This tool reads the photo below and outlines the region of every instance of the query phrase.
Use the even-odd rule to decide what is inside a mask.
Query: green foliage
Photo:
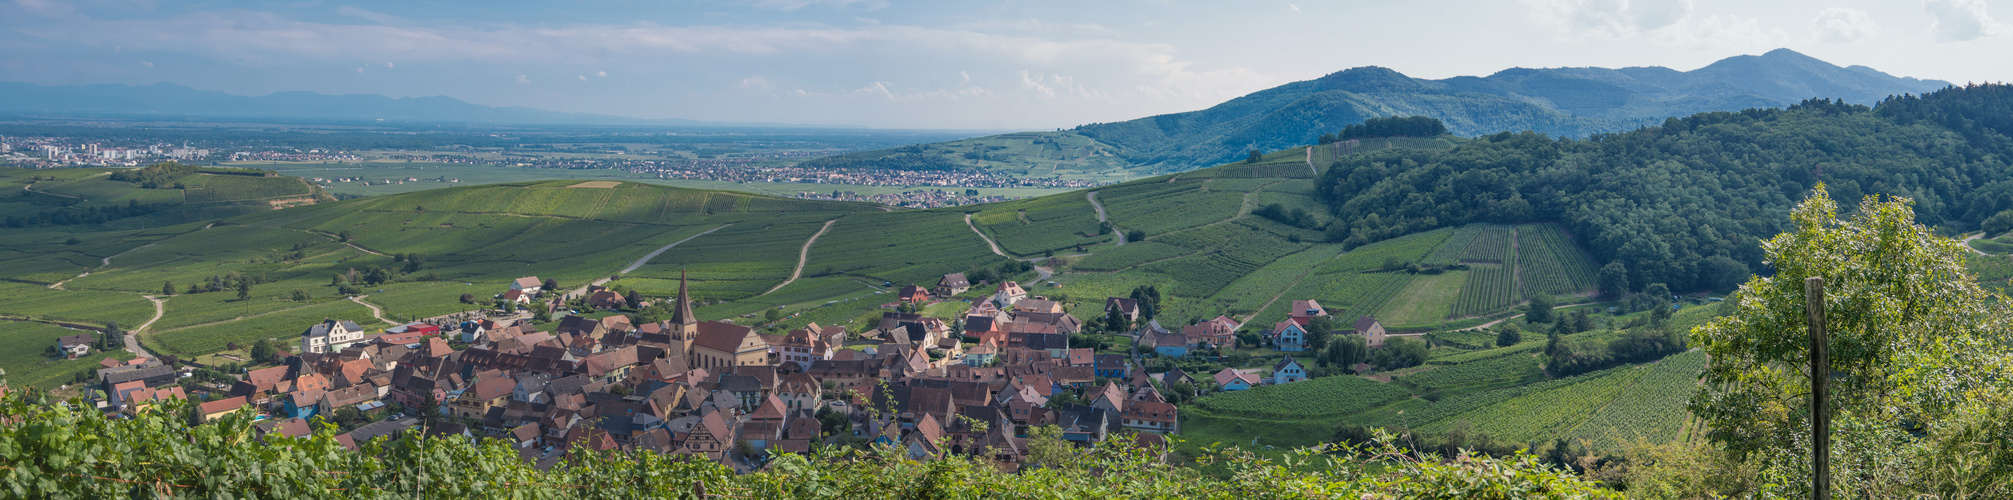
[[[551,469],[536,469],[502,441],[414,437],[360,444],[362,450],[346,451],[333,438],[333,427],[320,427],[310,438],[254,437],[251,415],[240,412],[208,425],[192,426],[176,414],[179,404],[126,420],[107,419],[95,411],[30,404],[15,397],[6,403],[7,424],[0,427],[0,461],[10,468],[0,482],[12,495],[58,498],[155,497],[178,498],[411,498],[687,498],[701,482],[707,494],[762,498],[890,497],[895,498],[1097,498],[1130,497],[1230,499],[1261,492],[1283,497],[1512,498],[1620,498],[1619,494],[1573,474],[1541,465],[1535,456],[1380,459],[1405,455],[1387,435],[1369,444],[1299,452],[1287,463],[1263,459],[1231,448],[1206,452],[1198,465],[1226,472],[1211,476],[1196,468],[1166,466],[1119,438],[1082,450],[1065,444],[1036,466],[1012,475],[984,462],[956,456],[920,463],[891,447],[859,452],[830,448],[810,455],[782,454],[760,472],[739,475],[725,465],[681,455],[574,452]]]
[[[1355,376],[1328,376],[1284,385],[1268,385],[1246,390],[1216,393],[1205,396],[1195,402],[1201,408],[1217,413],[1261,417],[1302,418],[1314,416],[1350,414],[1377,407],[1401,399],[1410,397],[1410,393],[1402,388]]]
[[[136,183],[145,188],[152,189],[164,188],[173,186],[174,182],[185,177],[198,173],[199,167],[192,165],[184,165],[170,161],[156,164],[138,169],[116,171],[109,176],[111,180]]]
[[[1421,229],[1483,221],[1524,222],[1517,205],[1528,205],[1530,214],[1554,214],[1603,262],[1623,262],[1633,283],[1667,283],[1679,291],[1708,287],[1715,277],[1704,265],[1709,258],[1720,255],[1753,269],[1762,269],[1762,254],[1752,242],[1788,228],[1782,214],[1821,178],[1839,199],[1855,200],[1869,194],[1914,198],[1919,223],[1962,230],[2013,207],[2013,178],[2001,159],[2013,146],[1999,118],[1968,121],[1956,117],[2008,107],[2013,95],[2005,85],[1984,85],[1891,99],[1874,109],[1819,99],[1786,108],[1707,113],[1666,121],[1663,126],[1578,140],[1554,140],[1530,133],[1488,135],[1457,149],[1438,153],[1393,150],[1347,157],[1323,173],[1320,194],[1354,240],[1373,241]]]
[[[1501,347],[1507,347],[1522,343],[1522,335],[1521,328],[1512,322],[1506,322],[1497,328],[1496,346]]]
[[[1423,364],[1428,358],[1428,348],[1424,341],[1409,337],[1389,337],[1383,347],[1374,351],[1370,357],[1369,362],[1385,370],[1394,370]]]
[[[1965,271],[1965,252],[1957,242],[1934,235],[1906,200],[1861,202],[1853,216],[1842,221],[1825,189],[1818,189],[1792,212],[1793,229],[1762,244],[1775,275],[1750,279],[1733,298],[1732,313],[1691,331],[1693,342],[1711,356],[1702,388],[1690,407],[1707,425],[1705,436],[1737,460],[1759,465],[1762,484],[1783,484],[1781,495],[1807,495],[1808,436],[1809,380],[1801,369],[1809,363],[1804,279],[1823,277],[1832,379],[1829,406],[1833,407],[1832,484],[1844,496],[1896,497],[2005,489],[2013,480],[2013,450],[1981,448],[1972,439],[1996,433],[2002,443],[2009,428],[2003,407],[2013,399],[2013,351],[2003,334],[2013,327],[2005,296],[1981,289]],[[1966,471],[1960,475],[1945,474],[1952,467]]]
[[[1394,117],[1367,118],[1363,123],[1345,126],[1334,140],[1345,141],[1356,139],[1392,137],[1435,137],[1449,133],[1447,127],[1439,120],[1430,117],[1418,116]]]
[[[1524,317],[1525,322],[1530,323],[1552,323],[1554,316],[1553,304],[1549,297],[1539,294],[1531,297],[1527,305],[1528,309]]]
[[[1999,235],[2013,230],[2013,210],[2006,210],[1993,215],[1985,220],[1981,224],[1981,230],[1988,235]]]

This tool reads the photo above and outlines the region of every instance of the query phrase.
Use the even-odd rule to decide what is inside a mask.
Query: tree
[[[635,290],[629,290],[625,296],[625,300],[630,308],[640,308],[642,303],[642,298]]]
[[[1330,365],[1336,366],[1347,369],[1366,360],[1369,351],[1366,339],[1359,335],[1344,335],[1331,339],[1322,355]]]
[[[276,350],[271,341],[263,339],[254,343],[251,348],[249,354],[254,362],[264,362],[272,360],[276,354]]]
[[[1111,333],[1122,333],[1130,330],[1131,326],[1130,322],[1125,315],[1122,314],[1118,308],[1114,307],[1107,311],[1107,315],[1104,319],[1104,330]]]
[[[1263,152],[1256,150],[1249,150],[1245,162],[1248,164],[1257,163],[1263,159]]]
[[[174,284],[170,281],[164,281],[162,291],[162,295],[166,296],[170,296],[175,294],[176,290]]]
[[[1331,335],[1336,330],[1331,318],[1327,316],[1316,316],[1310,320],[1307,326],[1307,348],[1318,351],[1325,348]]]
[[[100,350],[109,350],[122,349],[124,346],[124,332],[118,325],[116,321],[108,321],[103,331],[103,338],[101,342]]]
[[[765,323],[773,323],[783,318],[782,312],[778,309],[770,308],[765,310],[764,315]]]
[[[1410,337],[1391,337],[1386,342],[1384,346],[1372,354],[1372,363],[1385,370],[1391,370],[1421,365],[1426,361],[1428,348],[1424,342]]]
[[[559,283],[553,278],[548,278],[543,281],[542,285],[545,291],[552,292],[557,292],[559,289]]]
[[[1028,431],[1029,437],[1027,443],[1027,462],[1032,466],[1047,468],[1056,468],[1068,465],[1077,454],[1071,444],[1063,438],[1063,430],[1052,424],[1032,428]]]
[[[1136,242],[1145,240],[1147,236],[1143,230],[1137,229],[1132,229],[1127,232],[1127,241]]]
[[[1598,276],[1599,290],[1602,295],[1610,298],[1623,296],[1630,291],[1628,275],[1625,265],[1619,261],[1612,261],[1600,269]]]
[[[250,298],[251,285],[249,281],[245,280],[239,280],[236,285],[237,294],[238,300],[245,300]]]
[[[1986,236],[1999,235],[2013,230],[2013,210],[2003,210],[1984,220],[1981,224],[1981,228]]]
[[[1829,348],[1832,417],[1831,482],[1838,490],[1865,497],[1943,496],[1955,491],[1996,491],[2003,495],[2013,478],[2013,449],[2004,445],[2004,437],[2013,433],[2013,348],[2003,336],[2013,329],[2008,297],[1980,288],[1966,270],[1967,249],[1919,224],[1908,199],[1863,200],[1850,220],[1838,220],[1836,207],[1821,185],[1792,212],[1792,228],[1762,244],[1775,275],[1750,278],[1729,300],[1732,312],[1692,331],[1691,343],[1708,353],[1710,360],[1690,410],[1706,424],[1706,437],[1736,461],[1759,469],[1760,480],[1776,480],[1786,488],[1778,496],[1809,496],[1808,486],[1810,389],[1805,277],[1823,277]]]
[[[1518,344],[1522,339],[1522,333],[1520,328],[1514,323],[1505,322],[1498,329],[1496,343],[1499,347],[1506,347]]]
[[[473,294],[465,293],[460,295],[459,299],[461,303],[468,304],[473,304],[476,298]]]
[[[1672,295],[1669,288],[1661,283],[1655,283],[1644,287],[1642,294],[1645,303],[1651,312],[1652,323],[1660,324],[1671,316]]]
[[[1530,299],[1525,319],[1527,323],[1549,323],[1553,322],[1553,305],[1549,297],[1543,294],[1533,294]]]
[[[299,289],[295,289],[290,292],[290,300],[298,302],[304,302],[309,300],[310,298],[307,292]]]

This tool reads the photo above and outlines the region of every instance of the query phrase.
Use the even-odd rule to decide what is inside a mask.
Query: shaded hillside
[[[1272,151],[1315,142],[1316,137],[1372,117],[1417,115],[1440,119],[1457,135],[1474,136],[1498,132],[1530,130],[1553,136],[1583,137],[1595,133],[1624,131],[1661,122],[1664,118],[1705,112],[1780,107],[1812,98],[1835,98],[1858,104],[1871,104],[1890,95],[1927,92],[1948,86],[1947,82],[1890,76],[1862,66],[1840,67],[1783,48],[1757,56],[1735,56],[1695,70],[1679,71],[1663,67],[1510,69],[1482,77],[1466,76],[1437,80],[1415,79],[1384,67],[1360,67],[1256,92],[1203,110],[1081,126],[1068,131],[1015,134],[908,147],[900,157],[879,151],[850,156],[854,160],[888,159],[880,162],[851,162],[849,166],[972,168],[1021,175],[1073,175],[1086,178],[1113,173],[1096,169],[1115,166],[1134,174],[1180,171],[1236,160],[1252,149]],[[992,147],[1012,136],[1037,144],[1074,145],[1050,148]]]
[[[1490,135],[1445,152],[1391,150],[1344,158],[1327,169],[1317,189],[1339,222],[1329,227],[1329,238],[1357,244],[1470,222],[1564,221],[1601,264],[1619,263],[1635,287],[1662,282],[1678,289],[1725,288],[1764,268],[1756,241],[1787,229],[1786,211],[1821,181],[1836,200],[1857,200],[1870,194],[1913,198],[1918,220],[1950,233],[1972,230],[1987,218],[2013,208],[2013,177],[2004,158],[2013,150],[2013,125],[1991,112],[2013,107],[2013,86],[1989,85],[1944,90],[1921,96],[1890,99],[1874,107],[1816,99],[1787,108],[1705,113],[1666,121],[1661,126],[1584,140],[1554,139],[1531,133]]]

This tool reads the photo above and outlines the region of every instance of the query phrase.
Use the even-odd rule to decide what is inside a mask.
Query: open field
[[[120,360],[132,359],[132,354],[123,350],[105,352],[95,350],[90,354],[74,360],[48,357],[44,349],[55,345],[59,337],[93,332],[85,332],[42,323],[0,320],[0,369],[5,369],[8,385],[20,387],[35,387],[47,389],[70,383],[76,372],[97,369],[99,361],[107,357]]]

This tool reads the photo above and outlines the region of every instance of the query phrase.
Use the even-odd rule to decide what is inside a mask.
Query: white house
[[[365,335],[364,330],[354,322],[329,319],[306,330],[302,335],[302,353],[324,353],[337,352],[352,345],[362,342]]]

